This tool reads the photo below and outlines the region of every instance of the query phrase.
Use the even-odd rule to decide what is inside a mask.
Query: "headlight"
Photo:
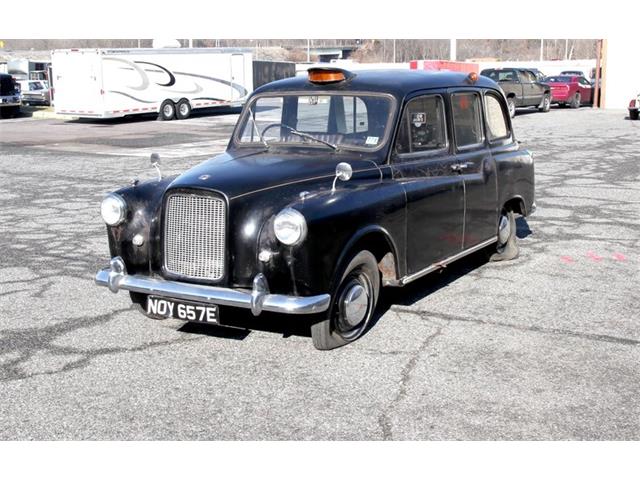
[[[279,213],[275,218],[274,223],[274,229],[277,239],[282,243],[290,246],[302,242],[306,236],[307,230],[306,220],[302,214],[296,210],[291,208],[286,208]]]
[[[106,196],[102,202],[101,207],[101,215],[106,224],[110,226],[115,226],[123,222],[126,216],[126,204],[124,200],[120,195],[112,193]]]

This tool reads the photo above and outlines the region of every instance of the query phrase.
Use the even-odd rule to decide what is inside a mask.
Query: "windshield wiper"
[[[301,132],[285,124],[281,125],[290,131],[290,132],[303,138],[309,139],[323,144],[330,147],[334,150],[338,150],[338,146],[333,144],[329,142],[315,137],[311,135],[304,132]]]

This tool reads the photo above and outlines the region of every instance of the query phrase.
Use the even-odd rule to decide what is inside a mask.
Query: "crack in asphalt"
[[[94,359],[100,356],[112,354],[139,352],[153,348],[197,341],[202,338],[183,338],[145,343],[134,347],[86,349],[55,345],[55,340],[64,335],[77,330],[99,325],[112,320],[114,316],[131,310],[131,308],[122,308],[100,316],[75,318],[43,328],[15,329],[0,330],[0,351],[4,355],[18,354],[17,358],[4,363],[0,363],[0,381],[4,382],[27,379],[38,376],[50,376],[85,367]],[[67,363],[61,367],[50,371],[31,373],[25,373],[21,367],[38,354],[43,352],[53,356],[81,355],[82,358]]]
[[[421,310],[412,310],[408,308],[403,308],[393,307],[392,310],[399,313],[409,313],[422,316],[429,316],[436,317],[451,322],[473,323],[474,324],[495,326],[512,329],[520,331],[567,336],[589,340],[635,346],[640,345],[640,340],[601,334],[583,333],[566,329],[548,328],[533,325],[527,326],[523,326],[504,322],[476,319],[440,313]]]
[[[400,387],[396,395],[387,407],[382,411],[378,417],[378,423],[382,431],[382,440],[393,440],[392,423],[390,415],[396,405],[398,405],[407,395],[407,387],[411,379],[419,358],[433,342],[437,337],[441,335],[446,325],[440,325],[435,332],[427,337],[409,359],[402,369],[400,381]]]

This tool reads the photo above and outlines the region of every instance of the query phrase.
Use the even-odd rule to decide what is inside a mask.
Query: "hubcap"
[[[498,236],[500,245],[504,245],[507,242],[511,234],[511,227],[508,217],[503,215],[500,219],[499,224]]]
[[[164,106],[163,111],[164,115],[167,117],[169,117],[173,115],[173,107],[170,105],[168,104]]]
[[[366,317],[368,302],[368,296],[364,287],[358,283],[348,288],[345,294],[342,303],[342,309],[345,321],[351,328],[356,326]]]
[[[189,109],[188,105],[186,104],[182,104],[180,107],[180,114],[184,116],[185,115],[188,113]]]

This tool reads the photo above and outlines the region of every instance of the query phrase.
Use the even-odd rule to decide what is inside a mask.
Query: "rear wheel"
[[[551,99],[549,94],[545,94],[539,107],[539,111],[542,112],[546,112],[550,111]]]
[[[570,104],[571,108],[579,108],[581,105],[581,97],[580,93],[576,93],[574,97],[572,99]]]
[[[500,216],[498,224],[498,241],[496,245],[496,251],[490,258],[491,261],[502,261],[514,259],[518,256],[519,250],[516,240],[516,230],[515,213],[511,210],[503,210]]]
[[[176,111],[176,115],[179,120],[183,120],[188,118],[190,115],[192,109],[190,104],[188,100],[184,99],[177,104]]]
[[[375,311],[380,289],[380,277],[375,256],[371,252],[364,250],[353,257],[342,274],[340,282],[333,299],[332,304],[324,319],[312,325],[311,330],[314,347],[320,350],[330,350],[352,342],[361,336],[365,331]]]
[[[170,100],[165,100],[161,105],[159,114],[158,119],[164,121],[174,120],[176,113],[176,108],[174,103]]]
[[[515,99],[513,97],[509,97],[507,100],[507,103],[510,117],[513,118],[515,115],[516,107],[515,103]]]
[[[629,110],[629,116],[631,120],[638,120],[639,118],[639,110],[637,109],[633,110]]]

